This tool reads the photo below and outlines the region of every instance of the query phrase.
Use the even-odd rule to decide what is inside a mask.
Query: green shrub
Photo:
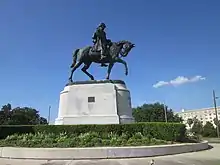
[[[27,147],[39,147],[43,148],[48,147],[66,147],[64,148],[71,147],[91,147],[112,146],[135,146],[152,145],[167,144],[171,144],[168,142],[163,140],[153,139],[155,138],[150,139],[146,137],[141,133],[139,132],[128,138],[129,137],[124,134],[120,136],[116,134],[110,133],[106,136],[101,136],[99,135],[95,132],[90,132],[88,133],[82,133],[78,136],[68,135],[64,133],[56,134],[52,133],[48,134],[43,133],[29,134],[24,134],[20,135],[16,134],[9,136],[7,138],[0,140],[0,146],[6,146]]]
[[[216,130],[214,126],[211,122],[208,122],[204,125],[202,135],[204,137],[217,137]]]
[[[197,143],[202,141],[202,136],[190,131],[191,130],[187,130],[186,133],[186,140],[184,141],[191,143]]]
[[[33,128],[34,126],[18,125],[0,125],[0,139],[6,138],[7,136],[15,134],[19,134],[30,133],[34,133],[34,129]]]
[[[111,136],[111,135],[123,137],[120,142],[123,142],[123,139],[128,139],[133,136],[137,136],[137,133],[141,133],[145,137],[149,139],[154,138],[169,141],[176,141],[181,142],[185,140],[186,136],[186,130],[184,124],[175,123],[153,122],[147,123],[137,123],[129,124],[95,125],[44,125],[22,126],[0,126],[0,138],[3,139],[10,135],[15,134],[21,134],[28,133],[37,134],[35,133],[53,134],[58,135],[62,133],[68,136],[78,136],[82,133],[85,137],[82,138],[90,139],[97,138],[100,136]],[[93,131],[93,134],[85,135]],[[111,141],[106,141],[106,143],[111,143]]]

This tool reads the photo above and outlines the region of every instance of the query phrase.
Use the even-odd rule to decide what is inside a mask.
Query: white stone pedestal
[[[129,123],[133,122],[131,102],[130,93],[126,86],[124,82],[120,80],[116,80],[110,81],[104,80],[102,81],[92,81],[76,82],[69,85],[65,87],[63,91],[60,93],[60,97],[59,110],[58,117],[55,122],[55,125],[82,124],[112,124]]]

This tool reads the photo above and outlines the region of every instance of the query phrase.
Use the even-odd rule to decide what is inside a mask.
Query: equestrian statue
[[[69,82],[73,82],[72,78],[73,76],[74,71],[78,68],[83,64],[84,64],[83,68],[81,69],[86,75],[90,77],[91,80],[94,80],[94,77],[87,70],[93,62],[96,63],[100,63],[102,68],[103,67],[108,67],[108,69],[106,79],[109,79],[112,68],[115,63],[120,63],[124,65],[125,67],[125,74],[128,75],[128,70],[127,63],[120,57],[126,57],[130,51],[136,45],[128,41],[124,40],[117,42],[113,42],[109,39],[106,38],[106,34],[104,30],[105,30],[106,26],[104,23],[100,23],[92,37],[94,45],[92,46],[87,46],[82,48],[76,49],[73,53],[73,59],[71,67],[71,73],[69,78]]]

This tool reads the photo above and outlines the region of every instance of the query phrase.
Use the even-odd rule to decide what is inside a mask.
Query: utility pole
[[[166,124],[167,122],[167,109],[165,103],[164,104],[164,109],[165,119]]]
[[[217,127],[216,125],[217,129],[217,137],[219,138],[220,137],[219,132],[219,126],[218,113],[217,109],[216,100],[218,97],[216,97],[215,92],[213,89],[213,99],[215,111],[216,117]]]
[[[50,122],[50,114],[51,106],[49,106],[48,111],[48,125]]]

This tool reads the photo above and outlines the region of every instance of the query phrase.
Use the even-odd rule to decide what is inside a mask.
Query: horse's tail
[[[80,49],[76,49],[72,54],[73,54],[73,62],[71,66],[72,69],[75,65],[77,61],[77,55]]]

